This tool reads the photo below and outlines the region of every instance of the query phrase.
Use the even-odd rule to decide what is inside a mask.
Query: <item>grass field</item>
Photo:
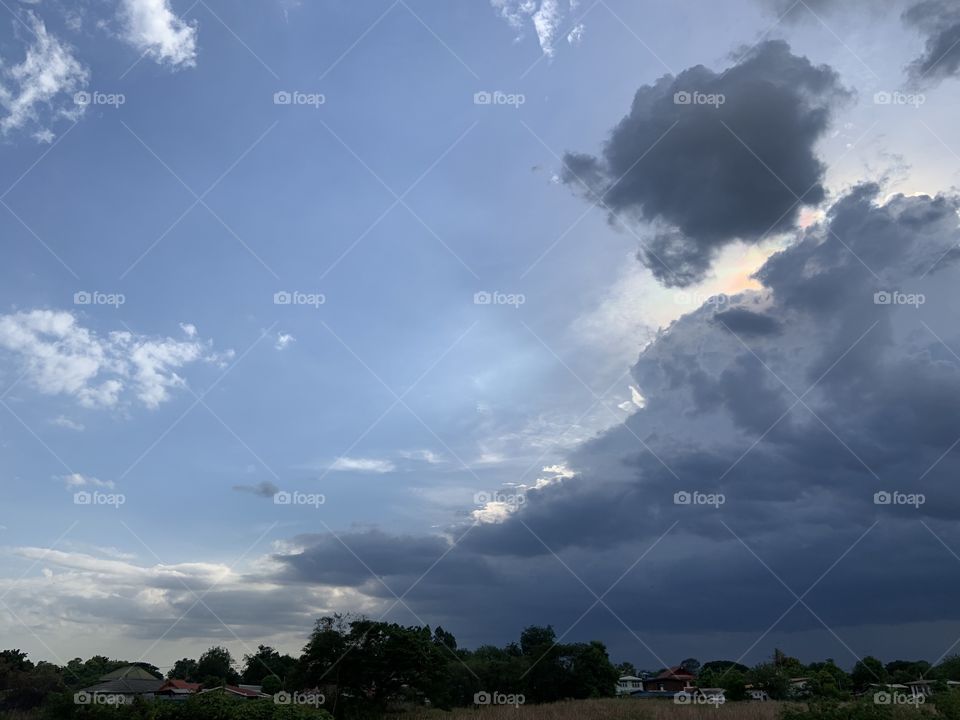
[[[515,708],[511,706],[491,706],[473,709],[462,709],[446,712],[437,710],[417,711],[394,716],[396,720],[619,720],[776,720],[782,705],[774,702],[758,703],[730,703],[719,707],[707,706],[684,706],[660,700],[600,699],[561,702]]]

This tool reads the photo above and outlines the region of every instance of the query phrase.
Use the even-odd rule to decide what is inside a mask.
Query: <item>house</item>
[[[239,700],[253,700],[263,698],[271,698],[272,696],[262,692],[262,687],[258,685],[241,685],[237,686],[227,685],[203,690],[201,690],[200,694],[213,693],[220,693]]]
[[[179,679],[169,679],[155,692],[156,698],[167,700],[185,700],[190,696],[200,691],[201,683],[192,683]]]
[[[751,686],[746,686],[746,691],[750,700],[753,701],[759,701],[764,702],[769,700],[770,698],[768,694],[765,690]]]
[[[618,679],[616,687],[616,695],[627,695],[643,691],[643,679],[635,676],[625,675]]]
[[[649,692],[667,692],[676,693],[691,690],[695,676],[680,666],[676,666],[671,668],[664,670],[654,677],[643,681],[643,690]]]
[[[152,698],[164,684],[164,680],[154,675],[140,666],[130,665],[120,668],[101,677],[99,683],[79,691],[89,696],[104,696],[109,695],[116,698],[123,697],[122,703],[131,701],[136,697]]]
[[[933,695],[933,691],[932,682],[924,679],[919,679],[919,680],[908,682],[904,684],[909,688],[912,697],[927,697]]]
[[[810,678],[806,677],[796,677],[788,679],[789,686],[788,691],[791,697],[802,697],[808,694],[809,691],[808,686]]]

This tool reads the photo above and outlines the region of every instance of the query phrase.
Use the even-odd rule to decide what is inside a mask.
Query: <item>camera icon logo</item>
[[[282,691],[275,694],[273,698],[275,704],[282,705],[290,705],[292,701],[292,697],[290,693],[285,691]]]
[[[491,697],[490,693],[483,691],[475,693],[474,698],[474,705],[489,705],[491,702]]]
[[[874,98],[874,103],[878,105],[888,105],[892,103],[893,96],[890,92],[883,91],[875,93]]]
[[[882,691],[874,694],[874,703],[878,705],[887,705],[891,704],[892,698],[891,694],[888,692]]]
[[[92,294],[86,291],[79,291],[75,293],[74,292],[73,301],[75,305],[87,305],[91,304],[92,300]]]
[[[279,91],[274,93],[273,98],[273,103],[276,105],[287,105],[291,104],[292,100],[292,94],[286,91]]]
[[[687,505],[691,504],[692,497],[690,493],[686,491],[679,491],[674,494],[674,504],[679,505]]]
[[[684,705],[691,703],[692,698],[690,694],[685,692],[678,692],[674,697],[674,703]]]
[[[284,291],[279,291],[274,293],[273,300],[274,304],[279,305],[287,305],[291,304],[292,300],[292,296],[290,292]]]
[[[874,294],[874,303],[877,305],[890,305],[892,302],[892,293],[885,291],[879,291]]]
[[[692,100],[692,96],[690,92],[686,91],[679,91],[674,94],[674,104],[679,105],[687,105],[691,104]]]
[[[892,493],[885,491],[880,491],[874,494],[874,503],[877,505],[888,505],[892,503]]]
[[[473,100],[475,105],[490,105],[493,99],[491,93],[486,91],[482,91],[474,93]]]
[[[86,91],[78,91],[74,96],[74,103],[80,106],[85,106],[90,104],[92,99],[90,93]]]
[[[85,691],[81,691],[74,694],[74,703],[78,705],[89,705],[92,700],[91,694]]]
[[[285,491],[281,491],[274,494],[274,503],[280,505],[288,505],[292,503],[292,496],[290,492]]]
[[[74,494],[74,504],[83,505],[88,505],[92,503],[92,494],[88,491],[79,491]]]
[[[474,294],[474,304],[479,305],[488,305],[492,303],[492,296],[490,292],[485,291],[481,291]]]

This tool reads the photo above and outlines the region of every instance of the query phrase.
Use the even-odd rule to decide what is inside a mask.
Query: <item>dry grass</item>
[[[414,711],[393,717],[397,720],[777,720],[782,703],[769,702],[761,703],[730,703],[717,708],[710,706],[681,706],[665,700],[601,699],[562,702],[539,705],[522,706],[518,708],[507,706],[460,709],[449,712],[437,710]]]

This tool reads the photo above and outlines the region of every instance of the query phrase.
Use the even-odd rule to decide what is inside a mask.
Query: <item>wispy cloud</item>
[[[16,25],[19,30],[28,29],[33,38],[22,61],[13,64],[0,60],[0,107],[5,113],[0,120],[0,134],[5,135],[29,125],[36,127],[33,136],[40,142],[52,142],[53,134],[47,125],[58,119],[76,119],[82,115],[84,107],[74,102],[74,94],[85,85],[89,77],[88,69],[74,57],[71,47],[48,32],[43,21],[32,13],[26,13],[22,24]]]
[[[395,466],[392,461],[387,460],[367,458],[362,458],[340,457],[331,466],[331,470],[344,471],[381,473],[388,473],[395,470]]]

